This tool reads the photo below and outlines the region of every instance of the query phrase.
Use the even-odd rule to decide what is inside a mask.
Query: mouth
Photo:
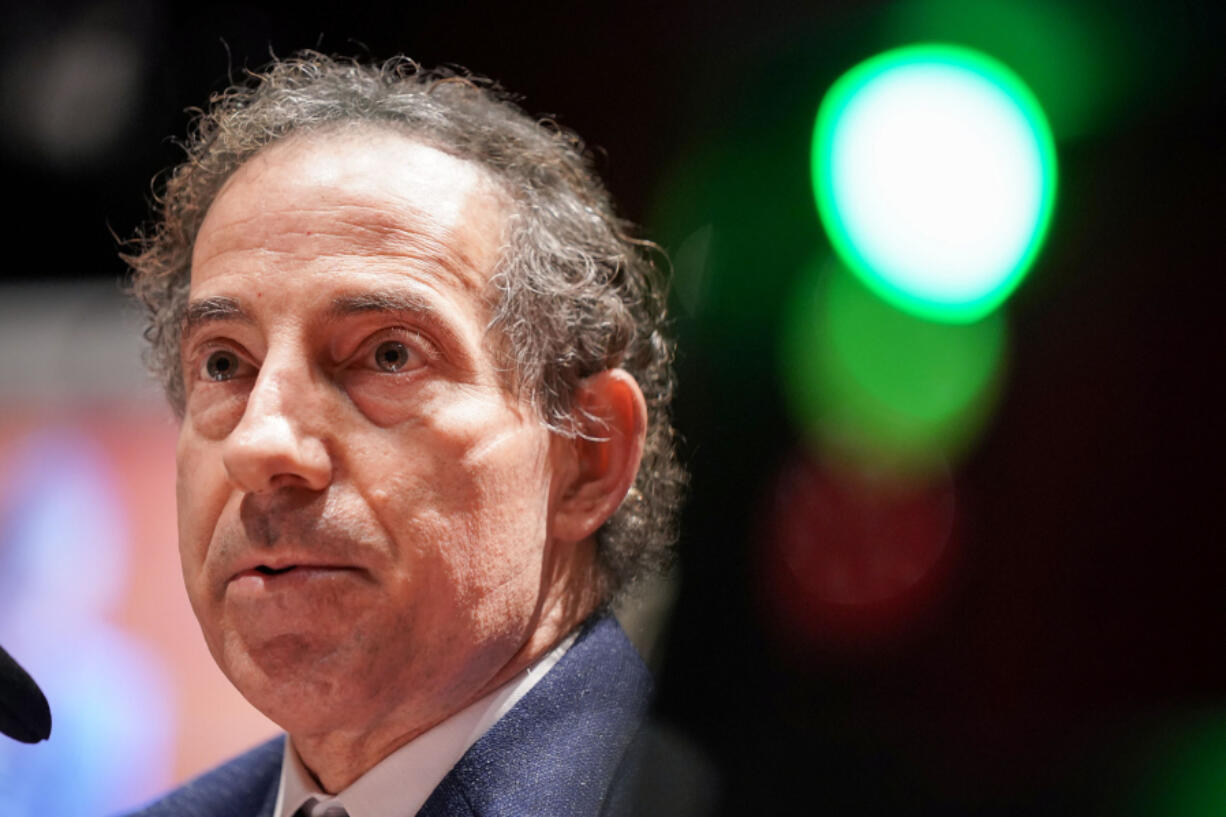
[[[318,600],[320,593],[330,597],[344,588],[353,588],[355,581],[361,582],[365,574],[363,570],[351,565],[308,563],[270,564],[258,564],[236,573],[228,582],[226,592],[231,601],[237,603],[257,603],[275,596],[281,605],[293,598]]]
[[[259,564],[240,570],[231,577],[231,582],[249,580],[264,584],[279,580],[283,581],[294,577],[307,578],[334,575],[361,573],[360,569],[351,565],[312,563],[285,563],[276,565]]]
[[[275,568],[265,565],[259,565],[253,569],[257,573],[268,576],[281,575],[296,569],[299,565],[290,565],[280,568]]]

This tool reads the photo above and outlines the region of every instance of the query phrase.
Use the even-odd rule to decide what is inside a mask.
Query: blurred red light
[[[924,481],[814,462],[799,456],[783,467],[768,501],[765,533],[761,543],[763,605],[785,639],[796,646],[875,647],[910,630],[941,594],[951,553],[956,509],[954,486],[948,473],[925,474]]]

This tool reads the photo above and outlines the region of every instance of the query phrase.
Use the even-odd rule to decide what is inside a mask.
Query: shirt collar
[[[545,656],[501,686],[402,746],[336,795],[322,793],[313,777],[301,761],[288,735],[285,743],[277,802],[273,813],[278,817],[291,817],[308,799],[317,798],[316,813],[321,813],[330,805],[342,805],[351,817],[413,817],[437,786],[468,749],[499,719],[507,712],[549,671],[576,640],[577,631],[566,638]]]

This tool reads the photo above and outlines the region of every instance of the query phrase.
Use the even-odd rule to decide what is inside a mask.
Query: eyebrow
[[[333,300],[327,315],[330,321],[356,314],[371,312],[395,312],[434,317],[436,311],[424,298],[408,293],[375,292],[339,297]],[[225,321],[253,322],[252,318],[236,299],[223,296],[214,296],[191,302],[188,306],[182,323],[184,336],[201,326],[212,322]]]
[[[183,318],[181,328],[181,337],[187,337],[201,327],[210,323],[222,321],[236,321],[249,324],[253,322],[252,318],[235,299],[222,296],[212,296],[189,303]]]
[[[438,309],[427,299],[414,293],[390,291],[376,291],[336,297],[328,310],[328,319],[335,320],[365,313],[382,313],[410,315],[430,328],[444,345],[456,350],[461,350],[465,348],[460,335],[451,324],[440,315]]]
[[[372,292],[337,297],[333,301],[328,313],[329,319],[337,319],[351,315],[369,312],[399,312],[432,317],[436,315],[436,310],[426,299],[410,293]]]

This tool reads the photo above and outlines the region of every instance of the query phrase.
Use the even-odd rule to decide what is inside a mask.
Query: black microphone
[[[0,731],[16,740],[27,743],[36,743],[49,737],[51,730],[51,712],[45,696],[30,675],[0,645]]]

